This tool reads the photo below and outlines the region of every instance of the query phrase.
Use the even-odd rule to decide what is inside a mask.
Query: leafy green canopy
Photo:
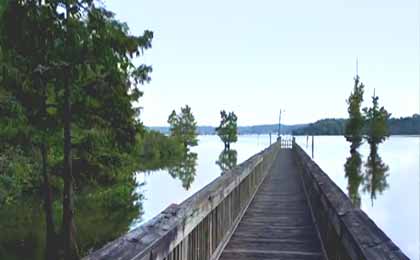
[[[225,146],[227,149],[230,147],[230,143],[233,143],[237,141],[237,117],[234,112],[230,112],[228,113],[224,110],[223,109],[220,113],[221,117],[221,121],[219,127],[215,128],[216,132],[223,142]]]
[[[182,143],[187,151],[190,146],[195,146],[198,144],[197,135],[197,124],[189,106],[187,105],[181,108],[181,111],[178,115],[174,109],[167,120],[170,125],[170,136],[176,139],[181,143]]]
[[[379,107],[378,101],[379,97],[374,94],[372,98],[372,107],[364,109],[365,116],[367,121],[367,134],[366,138],[369,144],[374,145],[380,144],[382,142],[389,136],[389,131],[387,122],[392,114],[388,113],[384,107]]]
[[[363,138],[362,131],[364,124],[364,119],[363,115],[361,111],[361,105],[363,101],[364,87],[363,83],[359,82],[359,76],[356,76],[354,80],[355,82],[353,91],[350,95],[347,101],[348,107],[349,118],[346,124],[345,129],[345,137],[347,141],[351,142],[351,149],[357,149],[361,144]]]
[[[131,105],[143,95],[137,86],[150,80],[151,67],[143,65],[135,66],[131,58],[141,55],[144,50],[151,47],[152,32],[147,31],[141,36],[130,35],[126,24],[118,22],[112,13],[103,8],[99,1],[65,1],[61,0],[39,1],[9,1],[1,17],[0,30],[0,112],[3,119],[0,123],[0,144],[16,147],[30,154],[34,152],[42,145],[46,145],[48,150],[48,163],[53,174],[61,175],[63,155],[62,145],[64,82],[69,82],[72,90],[72,123],[74,176],[78,179],[83,178],[108,180],[122,172],[129,172],[134,167],[127,167],[127,159],[136,148],[137,136],[143,128],[138,119],[139,109]],[[69,3],[71,7],[67,18],[63,12],[63,6]]]
[[[185,151],[183,144],[179,143],[175,138],[169,137],[159,132],[155,131],[146,131],[142,139],[141,144],[140,156],[141,170],[150,170],[163,169],[172,166],[176,164],[183,159]]]

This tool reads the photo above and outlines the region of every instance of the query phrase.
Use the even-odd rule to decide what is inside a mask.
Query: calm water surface
[[[420,199],[419,195],[420,155],[420,137],[392,136],[379,146],[378,152],[384,163],[388,165],[389,169],[386,174],[386,180],[388,187],[383,190],[380,195],[379,191],[376,195],[376,199],[372,200],[371,195],[368,191],[364,191],[362,183],[359,188],[361,207],[390,238],[412,259],[419,259],[419,205]],[[314,159],[318,164],[335,182],[347,195],[348,191],[348,181],[345,176],[344,171],[344,166],[346,158],[350,156],[349,149],[349,145],[342,136],[319,136],[314,138]],[[307,146],[306,137],[295,137],[299,144],[311,156],[311,137]],[[362,165],[366,163],[369,152],[369,145],[363,144],[359,151],[361,153]],[[366,167],[362,167],[362,173],[366,171]]]
[[[419,259],[419,207],[420,199],[419,190],[420,182],[419,178],[420,160],[420,137],[393,136],[380,145],[378,153],[382,160],[389,168],[384,177],[386,185],[381,192],[377,191],[374,200],[369,191],[365,191],[363,182],[359,188],[360,206],[391,239],[412,259]],[[169,176],[166,171],[158,171],[150,174],[144,173],[138,173],[138,181],[146,183],[138,190],[146,196],[143,205],[145,212],[140,222],[133,223],[131,229],[153,217],[172,203],[179,203],[220,175],[221,171],[215,161],[224,147],[217,136],[201,136],[199,144],[194,150],[198,155],[197,173],[189,191],[183,188],[180,181]],[[344,165],[349,155],[349,145],[342,136],[319,136],[314,138],[314,159],[345,193],[348,194],[348,180],[345,175]],[[269,135],[250,135],[248,136],[239,136],[239,140],[233,147],[238,153],[238,164],[269,145]],[[362,161],[362,176],[366,170],[365,164],[369,154],[369,148],[368,144],[363,144],[359,150]],[[311,155],[311,137],[307,145],[305,136],[295,137],[300,146]]]
[[[223,169],[231,167],[235,162],[239,163],[268,146],[270,141],[268,135],[248,135],[238,137],[238,142],[231,147],[234,151],[223,153],[223,144],[217,136],[199,136],[199,146],[193,148],[190,157],[181,165],[173,169],[136,173],[135,177],[137,185],[134,195],[120,193],[120,199],[113,201],[114,193],[109,193],[109,199],[103,198],[104,191],[99,190],[86,197],[80,196],[76,201],[76,221],[79,245],[85,253],[92,249],[98,247],[149,220],[173,203],[180,203],[220,175]],[[365,188],[365,181],[360,181],[360,186],[356,189],[360,206],[411,259],[419,259],[419,201],[420,137],[392,137],[379,146],[379,156],[389,168],[380,180],[381,188],[376,193],[376,198],[372,199],[370,190]],[[0,209],[0,259],[42,259],[45,251],[45,224],[41,201],[37,198],[28,198],[23,202]],[[344,165],[349,155],[349,146],[341,136],[315,137],[315,146],[314,159],[321,167],[347,195],[349,181],[345,176]],[[364,166],[368,158],[369,148],[365,143],[360,150],[362,163],[361,176],[366,170]],[[297,142],[311,155],[311,145],[306,143],[306,137],[297,137]],[[61,212],[55,212],[59,216]]]
[[[217,136],[199,136],[199,146],[193,148],[192,151],[198,154],[196,171],[194,180],[188,190],[184,188],[180,180],[169,175],[167,170],[163,170],[146,173],[137,173],[137,179],[138,183],[144,183],[137,191],[144,195],[145,199],[142,201],[143,205],[144,213],[140,221],[134,221],[130,228],[134,228],[155,216],[171,204],[174,203],[178,204],[202,188],[220,175],[222,171],[219,165],[215,164],[223,150],[223,144]],[[269,146],[269,136],[246,135],[248,136],[239,136],[238,142],[230,148],[237,151],[237,159],[238,163],[242,162],[254,154],[264,149]]]

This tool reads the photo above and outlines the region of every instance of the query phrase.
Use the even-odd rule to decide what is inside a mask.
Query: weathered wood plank
[[[321,246],[307,202],[294,160],[293,153],[290,149],[282,149],[271,170],[261,186],[239,225],[221,256],[220,260],[242,259],[245,260],[278,259],[324,259]]]
[[[153,260],[183,259],[200,260],[210,259],[233,225],[238,217],[245,208],[258,186],[264,178],[277,153],[279,145],[275,144],[265,150],[255,155],[237,167],[221,176],[196,193],[179,205],[172,205],[156,217],[140,227],[110,243],[86,257],[88,259]]]

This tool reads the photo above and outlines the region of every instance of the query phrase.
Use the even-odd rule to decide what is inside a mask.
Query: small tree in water
[[[186,150],[188,150],[190,146],[195,146],[198,144],[197,135],[197,124],[189,106],[187,105],[181,109],[181,113],[177,114],[175,110],[173,110],[168,119],[168,123],[170,124],[170,128],[171,136],[173,137],[183,144]]]
[[[215,129],[218,135],[224,143],[225,149],[230,149],[230,143],[236,142],[237,140],[237,117],[234,112],[230,112],[228,113],[227,114],[225,110],[220,111],[221,117],[221,121],[219,126]]]
[[[349,119],[346,125],[345,130],[345,137],[348,142],[351,142],[351,152],[355,151],[361,144],[363,139],[362,130],[364,126],[364,122],[365,120],[361,110],[361,104],[363,101],[364,88],[364,84],[359,81],[359,76],[356,75],[354,80],[355,82],[353,91],[350,95],[347,101],[348,107]]]
[[[372,108],[364,108],[364,112],[366,117],[367,123],[367,134],[366,138],[372,149],[372,145],[376,146],[385,140],[389,135],[388,123],[387,122],[391,115],[384,107],[379,107],[378,101],[379,97],[374,94],[372,98]]]
[[[382,193],[389,186],[386,180],[389,175],[386,174],[389,168],[381,159],[378,153],[378,145],[384,141],[389,135],[388,120],[392,114],[389,114],[384,107],[379,107],[378,101],[379,97],[374,94],[372,100],[373,107],[363,109],[367,120],[367,132],[366,139],[370,146],[370,153],[367,161],[365,165],[366,169],[365,176],[365,180],[366,184],[364,190],[371,193],[372,204],[376,196],[377,192]]]

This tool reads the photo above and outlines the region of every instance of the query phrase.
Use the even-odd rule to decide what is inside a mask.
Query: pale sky
[[[118,19],[128,24],[132,34],[141,34],[146,28],[154,32],[153,47],[138,62],[153,65],[152,82],[142,87],[144,95],[139,104],[144,107],[141,119],[148,126],[166,125],[167,118],[171,111],[187,104],[192,107],[192,111],[199,125],[218,125],[220,118],[219,110],[233,110],[238,116],[239,125],[276,123],[280,107],[285,109],[282,122],[288,124],[312,122],[322,118],[347,117],[345,101],[352,89],[357,56],[359,60],[359,75],[366,86],[365,103],[369,106],[374,87],[380,98],[380,104],[395,116],[409,116],[419,112],[419,0],[413,0],[258,0],[215,0],[209,1],[189,0],[167,1],[159,0],[104,0],[106,7],[116,13]]]

